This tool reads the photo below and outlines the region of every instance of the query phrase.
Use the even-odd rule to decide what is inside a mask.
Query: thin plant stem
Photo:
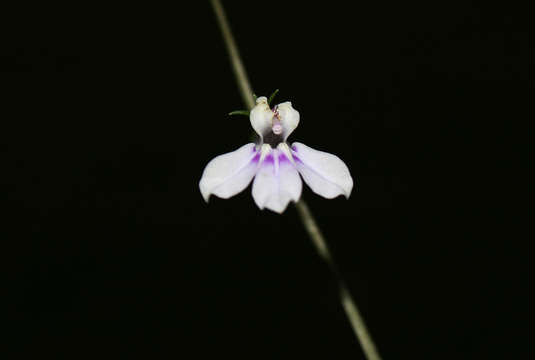
[[[325,239],[312,213],[304,200],[300,199],[295,205],[300,218],[318,253],[323,260],[327,263],[338,286],[341,303],[351,325],[353,331],[362,348],[367,360],[381,360],[381,358],[356,304],[351,295],[334,259],[328,247]],[[252,109],[255,105],[251,86],[225,13],[220,0],[210,0],[218,22],[225,44],[227,48],[234,73],[243,99],[248,108]]]
[[[255,102],[253,98],[253,92],[244,66],[240,56],[238,48],[235,41],[224,10],[220,2],[221,1],[211,1],[214,10],[227,48],[234,73],[235,74],[239,89],[244,102],[249,110],[255,106]]]
[[[354,300],[351,295],[335,261],[327,245],[326,241],[309,208],[305,201],[301,199],[295,205],[302,221],[318,253],[328,265],[337,283],[340,297],[345,313],[349,320],[354,333],[359,341],[364,352],[368,360],[380,360],[381,358],[370,334]]]

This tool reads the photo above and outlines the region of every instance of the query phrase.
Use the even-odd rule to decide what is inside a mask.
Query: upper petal
[[[217,156],[207,164],[199,183],[199,187],[203,197],[207,202],[211,194],[226,199],[240,192],[246,188],[251,181],[255,174],[257,163],[255,160],[259,157],[259,153],[255,148],[255,144],[249,143],[232,152]]]
[[[259,97],[256,101],[256,105],[250,112],[250,119],[251,125],[258,135],[262,138],[263,136],[271,131],[272,123],[272,119],[274,115],[268,105],[266,97]]]
[[[277,105],[277,110],[280,116],[280,120],[283,130],[282,134],[284,142],[287,138],[295,129],[298,126],[300,118],[299,112],[293,108],[291,102],[285,102]]]
[[[286,208],[290,201],[298,202],[302,189],[302,182],[297,171],[294,166],[284,153],[276,149],[268,154],[260,165],[257,174],[253,183],[252,194],[256,204],[261,209],[266,208],[278,213],[282,213]]]
[[[309,187],[316,193],[326,198],[333,198],[340,195],[344,195],[347,199],[351,193],[353,185],[353,180],[348,168],[342,160],[335,155],[313,149],[301,143],[296,142],[292,144],[292,151],[297,169]]]

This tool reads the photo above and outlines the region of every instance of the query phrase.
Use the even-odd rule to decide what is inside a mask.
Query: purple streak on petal
[[[278,152],[278,157],[279,163],[283,163],[290,162],[290,161],[285,154],[281,151]]]
[[[293,153],[292,155],[294,160],[295,161],[303,164],[303,161],[295,154],[297,153]]]
[[[251,161],[253,163],[257,164],[259,162],[260,156],[260,152],[256,150],[255,149],[256,154]]]
[[[274,158],[272,153],[268,154],[264,160],[264,163],[270,164],[274,164]]]

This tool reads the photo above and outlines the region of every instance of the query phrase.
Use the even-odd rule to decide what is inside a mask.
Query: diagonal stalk
[[[339,294],[343,308],[349,320],[353,331],[356,336],[367,359],[368,360],[381,360],[380,356],[369,332],[355,302],[352,297],[328,247],[324,237],[313,215],[304,200],[300,199],[295,205],[302,222],[318,253],[328,265],[337,284],[339,289]],[[222,6],[220,0],[210,0],[218,22],[225,43],[227,48],[232,66],[240,91],[242,97],[249,110],[253,108],[255,104],[252,89],[236,43],[232,34],[226,15]]]

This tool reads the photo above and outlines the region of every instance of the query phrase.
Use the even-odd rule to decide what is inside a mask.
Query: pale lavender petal
[[[259,155],[258,151],[255,148],[255,144],[251,143],[243,146],[235,151],[218,156],[209,162],[204,171],[199,186],[202,195],[206,202],[212,194],[225,199],[235,195],[245,189],[251,181],[255,174]]]
[[[260,165],[257,174],[253,183],[252,194],[256,204],[261,209],[266,208],[278,213],[282,213],[286,208],[290,201],[297,202],[301,194],[302,186],[302,182],[296,169],[289,159],[280,150],[276,149],[269,153]]]
[[[342,160],[335,155],[313,149],[301,143],[292,143],[292,154],[294,158],[297,169],[303,178],[306,184],[317,194],[330,199],[340,195],[343,195],[349,198],[353,185],[353,180],[348,168]]]

